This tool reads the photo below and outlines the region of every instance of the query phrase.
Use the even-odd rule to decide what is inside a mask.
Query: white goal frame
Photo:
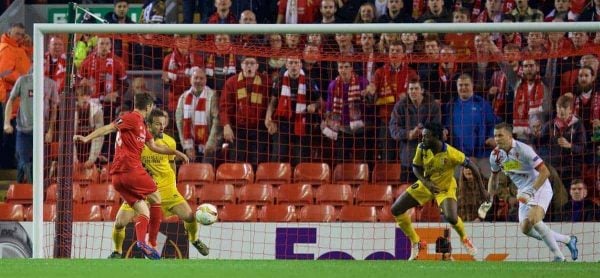
[[[251,25],[237,24],[134,24],[60,24],[38,23],[34,24],[33,37],[34,53],[33,62],[34,92],[43,92],[43,66],[45,42],[43,37],[48,34],[63,33],[128,33],[132,34],[151,33],[230,34],[237,34],[300,33],[304,34],[313,33],[400,33],[404,32],[425,33],[470,33],[493,32],[575,32],[600,32],[600,22],[571,22],[541,23],[433,23],[411,24],[307,24],[299,25],[277,24],[255,24]],[[32,232],[33,258],[44,258],[43,246],[45,246],[43,234],[43,170],[44,166],[43,155],[43,94],[34,93],[33,176],[33,228]]]

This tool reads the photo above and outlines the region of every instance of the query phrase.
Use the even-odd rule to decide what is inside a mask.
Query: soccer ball
[[[195,215],[196,219],[200,224],[205,225],[210,225],[216,222],[217,220],[218,212],[217,214],[217,209],[214,205],[206,203],[199,205],[198,207]]]

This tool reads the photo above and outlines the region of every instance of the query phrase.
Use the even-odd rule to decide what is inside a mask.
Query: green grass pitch
[[[200,277],[300,277],[304,278],[321,277],[359,277],[363,278],[370,277],[437,277],[441,278],[454,277],[480,277],[484,278],[497,277],[519,278],[544,277],[600,277],[600,263],[568,262],[564,263],[538,262],[457,262],[423,261],[408,262],[404,261],[297,261],[251,260],[169,260],[153,261],[141,259],[113,260],[75,259],[71,260],[59,259],[0,259],[0,277],[82,277],[86,278],[97,277],[107,278],[122,277],[163,277],[167,278]]]

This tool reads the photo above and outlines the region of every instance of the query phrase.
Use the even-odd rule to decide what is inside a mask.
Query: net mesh
[[[169,113],[165,133],[175,138],[179,151],[191,147],[195,154],[192,165],[178,165],[177,188],[193,210],[202,202],[218,205],[220,223],[200,227],[200,238],[212,248],[209,258],[404,259],[411,253],[408,239],[395,227],[389,206],[415,181],[411,165],[424,123],[432,121],[443,123],[445,141],[463,152],[481,168],[485,177],[490,175],[489,155],[493,148],[493,125],[504,121],[513,124],[516,137],[532,146],[550,168],[554,195],[545,219],[555,231],[580,236],[584,259],[596,260],[600,257],[597,224],[589,222],[600,219],[599,146],[600,95],[596,80],[599,47],[587,33],[552,33],[506,34],[276,34],[259,35],[75,34],[73,57],[62,62],[73,65],[74,85],[66,88],[56,68],[47,61],[47,75],[60,82],[61,94],[57,133],[51,143],[45,144],[45,255],[91,258],[106,257],[112,252],[111,230],[121,199],[111,184],[109,170],[114,153],[115,135],[87,144],[70,144],[69,136],[88,133],[132,109],[135,94],[148,91],[156,97],[156,105]],[[466,222],[467,230],[480,251],[477,260],[545,260],[551,256],[544,244],[518,235],[516,189],[502,174],[492,207],[484,221],[477,218],[477,210],[481,202],[478,183],[468,168],[456,170],[458,186],[458,215]],[[443,255],[432,249],[450,227],[433,201],[409,211],[420,235],[431,247],[421,250],[420,259],[441,259]],[[165,257],[204,258],[188,243],[182,221],[170,216],[160,228],[159,247]],[[582,208],[570,206],[569,188],[574,179],[582,179],[589,202]],[[195,106],[183,96],[192,86],[203,92],[214,91],[214,102]],[[450,233],[455,259],[471,260],[454,232]],[[128,225],[123,252],[128,256],[140,256],[133,248],[134,229]],[[203,111],[201,124],[183,124]],[[67,41],[67,34],[52,36]]]

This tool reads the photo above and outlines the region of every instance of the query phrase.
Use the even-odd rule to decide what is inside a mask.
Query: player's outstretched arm
[[[117,131],[118,130],[116,126],[112,123],[107,125],[106,125],[94,130],[94,131],[86,136],[78,135],[74,135],[73,139],[76,143],[76,141],[80,141],[85,143],[89,142],[95,138],[103,136]]]
[[[186,154],[183,153],[177,150],[172,149],[168,147],[156,144],[152,138],[151,140],[146,143],[150,150],[157,153],[161,154],[170,155],[175,155],[181,158],[185,163],[189,163],[189,159]]]

